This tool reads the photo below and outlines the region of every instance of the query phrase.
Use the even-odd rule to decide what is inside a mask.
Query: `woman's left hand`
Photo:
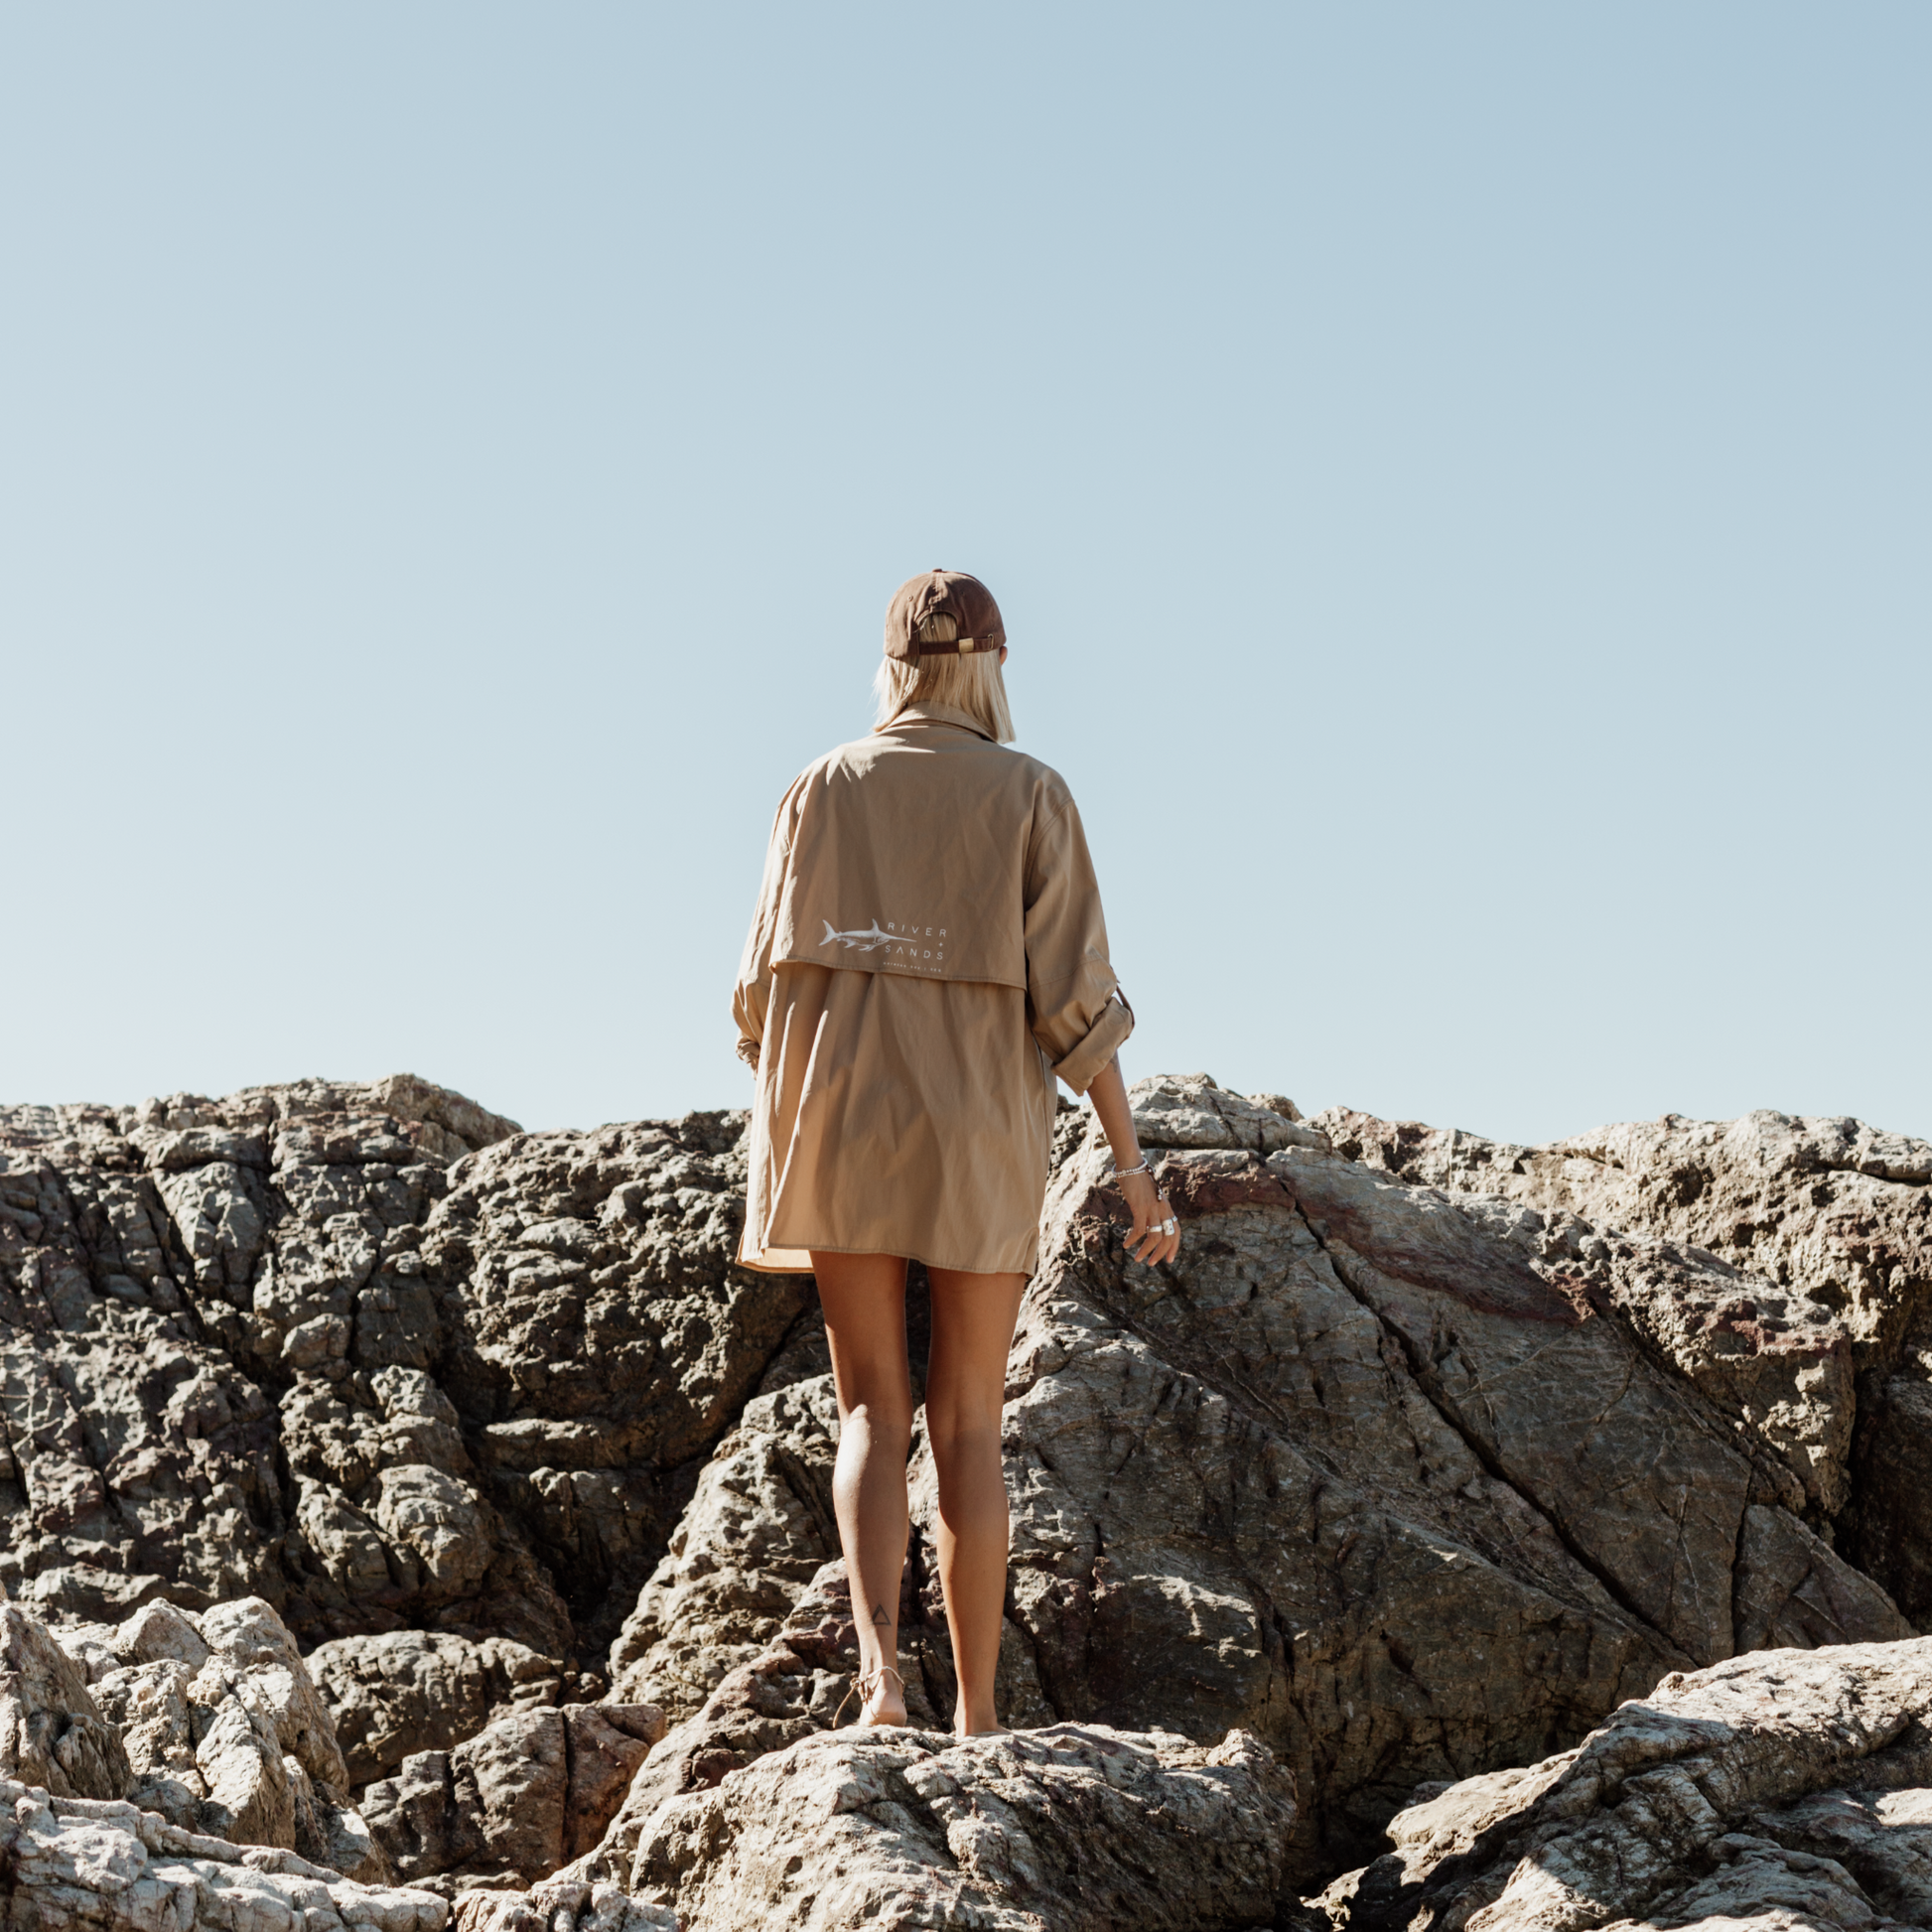
[[[1126,1243],[1130,1256],[1148,1266],[1160,1265],[1175,1259],[1180,1243],[1177,1217],[1164,1190],[1151,1173],[1118,1175],[1117,1182],[1134,1218]]]

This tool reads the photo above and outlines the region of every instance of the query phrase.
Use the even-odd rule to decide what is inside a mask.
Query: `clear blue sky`
[[[1005,608],[1022,744],[1066,773],[1090,823],[1118,964],[1142,1019],[1127,1063],[1531,1140],[1661,1112],[1838,1111],[1932,1135],[1927,828],[1932,402],[1932,10],[1920,4],[777,7],[409,5],[0,6],[0,686],[7,863],[0,930],[0,1100],[69,1100],[414,1069],[542,1128],[744,1102],[727,1004],[772,808],[797,767],[866,725],[884,602],[902,576],[937,563],[976,570]]]

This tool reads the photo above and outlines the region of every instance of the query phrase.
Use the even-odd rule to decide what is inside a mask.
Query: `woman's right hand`
[[[1133,1216],[1133,1225],[1127,1237],[1128,1255],[1148,1266],[1157,1266],[1175,1259],[1180,1243],[1177,1217],[1159,1182],[1150,1172],[1117,1175],[1117,1183]]]

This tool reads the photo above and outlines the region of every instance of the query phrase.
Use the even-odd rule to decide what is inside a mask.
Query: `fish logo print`
[[[876,917],[870,928],[847,931],[836,931],[830,921],[824,921],[824,936],[820,943],[825,945],[837,942],[849,950],[856,947],[866,952],[875,951],[881,946],[893,943],[897,935],[880,930]]]

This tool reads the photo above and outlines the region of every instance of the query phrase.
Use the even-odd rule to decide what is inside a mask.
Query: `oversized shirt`
[[[742,1055],[759,1071],[742,1263],[758,1269],[809,1269],[808,1250],[893,1254],[969,1272],[1033,1272],[1059,1079],[1081,1094],[1133,1029],[1109,959],[1099,895],[1077,809],[1061,777],[1042,762],[997,745],[962,711],[936,704],[904,707],[888,726],[819,759],[794,782],[778,809],[734,1000]]]

